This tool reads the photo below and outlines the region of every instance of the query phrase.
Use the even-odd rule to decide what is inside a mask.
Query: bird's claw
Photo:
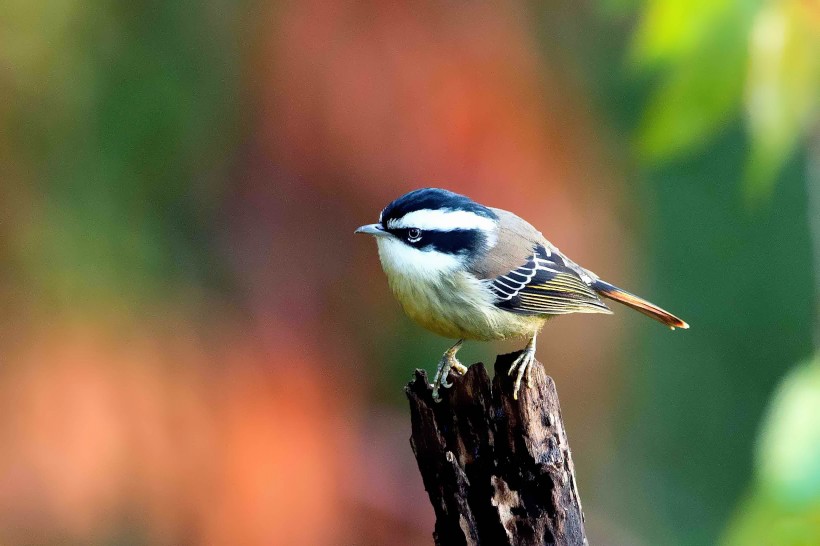
[[[434,401],[438,402],[441,400],[439,392],[440,388],[450,389],[454,384],[449,379],[449,374],[452,371],[459,375],[463,375],[467,372],[467,367],[460,363],[455,356],[455,354],[462,343],[460,342],[444,354],[438,364],[436,373],[433,380],[433,392],[432,394]]]
[[[513,363],[508,371],[508,375],[511,376],[516,372],[516,378],[514,384],[513,398],[517,401],[522,379],[526,373],[527,388],[532,387],[531,376],[531,370],[534,365],[535,355],[535,349],[534,344],[530,344],[525,349]]]
[[[468,370],[468,367],[461,364],[458,360],[454,358],[451,364],[451,369],[456,373],[461,376],[465,375]]]
[[[443,373],[439,380],[439,385],[444,388],[451,388],[453,383],[451,383],[453,382],[448,380],[449,374],[449,369],[447,373]]]

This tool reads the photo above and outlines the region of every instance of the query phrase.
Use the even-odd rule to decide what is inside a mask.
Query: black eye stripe
[[[418,228],[389,228],[388,231],[409,246],[425,251],[434,251],[451,254],[458,254],[478,248],[484,243],[485,236],[479,229],[459,229],[447,231],[431,230],[420,230],[420,238],[412,241],[411,232]]]
[[[451,254],[457,254],[468,251],[475,248],[481,244],[483,240],[483,234],[478,230],[453,230],[444,232],[440,231],[431,231],[425,235],[422,239],[431,249],[440,252]]]

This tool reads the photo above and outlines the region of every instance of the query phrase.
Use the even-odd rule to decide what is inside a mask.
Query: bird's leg
[[[460,375],[466,374],[467,367],[463,365],[456,359],[456,354],[465,340],[461,339],[443,354],[438,364],[437,371],[433,381],[433,399],[440,402],[439,388],[450,388],[453,383],[448,381],[448,376],[451,369]]]
[[[526,372],[527,384],[528,389],[531,385],[531,370],[534,364],[536,348],[536,344],[537,332],[530,340],[521,354],[513,363],[508,372],[508,376],[517,372],[516,379],[514,385],[513,399],[517,400],[522,379]]]

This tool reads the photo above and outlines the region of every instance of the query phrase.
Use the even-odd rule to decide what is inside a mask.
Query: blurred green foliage
[[[816,123],[818,100],[818,24],[794,3],[659,0],[639,3],[608,3],[603,9],[608,26],[579,17],[557,18],[552,12],[542,18],[546,50],[574,50],[582,55],[583,76],[616,132],[627,135],[632,145],[622,150],[633,155],[633,192],[650,241],[641,267],[650,273],[648,294],[688,319],[693,329],[668,339],[652,325],[636,321],[643,344],[632,343],[625,358],[637,363],[627,369],[618,448],[608,471],[615,483],[598,483],[595,491],[609,495],[608,510],[651,544],[715,544],[729,520],[760,521],[759,498],[733,509],[749,488],[755,435],[773,388],[786,371],[812,353],[812,333],[816,310],[807,200],[806,137]],[[782,520],[783,525],[794,524],[800,537],[820,536],[816,513],[806,510]],[[730,544],[782,544],[778,541],[753,540],[754,532]],[[804,451],[809,461],[820,461],[817,447]],[[628,14],[639,12],[638,26],[633,28]],[[777,441],[789,445],[795,437],[781,434]],[[767,32],[783,42],[767,44]],[[748,204],[759,205],[751,216]],[[550,25],[566,27],[553,32]]]
[[[756,452],[755,479],[751,491],[741,505],[721,542],[722,546],[741,546],[773,544],[780,546],[808,546],[816,544],[820,535],[820,433],[820,363],[820,355],[794,368],[778,387],[764,420]]]
[[[712,545],[747,484],[752,466],[753,438],[774,384],[793,364],[812,352],[813,283],[802,165],[794,160],[783,172],[768,204],[751,217],[735,189],[741,184],[747,139],[738,124],[693,160],[675,162],[646,172],[641,202],[650,222],[648,256],[653,297],[675,309],[683,309],[692,329],[669,339],[651,324],[643,325],[642,337],[648,352],[630,372],[627,391],[634,398],[624,400],[624,430],[619,433],[622,443],[617,463],[627,469],[624,487],[642,508],[621,515],[633,519],[638,512],[652,544]]]
[[[660,79],[645,110],[638,138],[638,146],[644,158],[652,162],[663,161],[703,147],[714,140],[714,134],[726,130],[737,113],[744,109],[746,126],[750,136],[750,148],[745,167],[745,194],[754,203],[769,194],[776,177],[809,130],[817,130],[818,98],[820,94],[820,24],[811,4],[792,1],[747,0],[740,2],[725,0],[650,0],[641,7],[641,21],[635,33],[632,56],[637,66],[660,73]]]
[[[209,248],[208,220],[227,168],[225,155],[237,133],[235,114],[239,70],[232,62],[237,46],[228,39],[239,6],[229,3],[203,5],[197,2],[84,3],[66,0],[33,3],[13,0],[0,7],[0,55],[8,69],[6,85],[11,99],[2,109],[2,119],[10,136],[7,152],[26,171],[12,174],[28,183],[25,201],[32,203],[27,226],[12,243],[16,274],[39,295],[41,303],[75,310],[99,302],[122,301],[130,306],[175,292],[182,286],[215,284],[221,276]]]
[[[636,440],[649,448],[654,463],[669,462],[660,472],[662,488],[645,482],[650,498],[674,491],[677,498],[664,501],[665,513],[646,522],[654,526],[665,519],[676,522],[675,543],[709,544],[750,469],[750,438],[756,428],[757,413],[782,370],[809,353],[815,282],[809,272],[811,242],[807,238],[806,183],[805,152],[799,145],[816,126],[820,91],[820,33],[806,6],[796,2],[686,2],[663,0],[645,3],[632,48],[633,61],[658,75],[659,83],[651,94],[637,133],[638,148],[657,186],[650,191],[664,202],[655,221],[677,226],[655,247],[661,290],[700,295],[709,308],[696,309],[692,325],[709,331],[681,343],[680,350],[670,355],[652,339],[653,355],[678,371],[648,371],[654,395],[644,407],[660,409],[661,414],[640,413],[650,435]],[[792,372],[781,388],[765,425],[757,463],[757,485],[738,509],[723,540],[726,545],[814,544],[820,535],[817,422],[808,416],[820,414],[815,365]],[[735,204],[730,190],[742,181],[747,202],[766,206],[750,219]],[[667,282],[683,267],[688,275],[678,283]],[[669,529],[660,524],[654,532],[669,539]],[[736,120],[743,115],[745,135],[738,132]],[[776,195],[771,191],[776,181],[785,186]],[[696,210],[697,226],[687,221]],[[781,274],[779,263],[791,264]]]

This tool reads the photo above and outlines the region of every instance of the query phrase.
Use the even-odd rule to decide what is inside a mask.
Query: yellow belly
[[[492,302],[492,293],[475,278],[466,274],[457,273],[434,282],[421,282],[404,278],[400,276],[394,276],[389,279],[392,291],[410,318],[427,329],[447,338],[479,340],[483,341],[527,337],[531,336],[539,331],[548,317],[515,314],[495,307]]]

